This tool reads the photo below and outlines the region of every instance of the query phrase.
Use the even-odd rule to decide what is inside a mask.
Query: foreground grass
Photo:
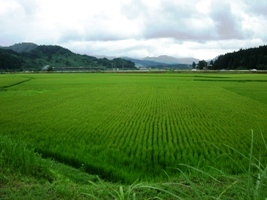
[[[267,198],[267,166],[253,156],[253,132],[252,134],[251,148],[248,156],[242,154],[248,161],[248,166],[243,167],[247,169],[244,174],[236,176],[225,175],[221,170],[211,174],[199,169],[188,166],[180,165],[176,169],[181,175],[176,179],[170,179],[169,181],[160,183],[142,183],[138,181],[130,185],[123,185],[119,183],[111,183],[103,181],[97,176],[83,172],[83,168],[77,169],[68,166],[48,159],[44,159],[31,148],[25,144],[0,135],[0,199],[118,199],[122,200],[127,199],[265,199]],[[181,167],[187,167],[186,173],[179,169]],[[267,146],[263,137],[264,143],[267,151]]]

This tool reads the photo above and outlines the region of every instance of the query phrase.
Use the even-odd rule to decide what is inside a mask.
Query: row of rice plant
[[[243,169],[238,169],[233,162],[228,160],[224,155],[232,151],[230,147],[238,149],[244,154],[250,146],[250,129],[258,127],[266,134],[267,121],[266,123],[267,105],[260,101],[236,93],[229,87],[242,88],[244,92],[246,87],[253,88],[258,85],[241,82],[226,82],[194,81],[194,75],[185,76],[177,74],[173,75],[156,75],[150,74],[145,76],[141,74],[127,75],[119,74],[44,74],[42,75],[30,75],[34,78],[22,84],[13,86],[8,89],[13,95],[6,95],[0,93],[1,103],[0,107],[2,111],[0,115],[1,134],[8,134],[21,139],[32,145],[45,156],[49,156],[77,167],[84,166],[87,171],[94,173],[113,180],[122,180],[131,182],[137,179],[158,179],[167,178],[166,173],[173,177],[178,176],[178,170],[171,170],[182,163],[194,166],[214,166],[226,169],[231,173],[239,173]],[[46,91],[44,92],[33,92],[29,96],[18,91],[29,91]],[[266,156],[266,152],[260,152],[262,143],[258,142],[259,147],[254,150]],[[237,156],[236,163],[244,161]],[[255,136],[255,143],[261,140]],[[263,84],[267,86],[264,81],[257,84]],[[258,95],[266,94],[259,91]]]

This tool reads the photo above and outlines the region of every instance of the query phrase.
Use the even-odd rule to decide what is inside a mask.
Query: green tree
[[[207,66],[207,62],[204,60],[200,61],[199,60],[198,67],[200,69],[205,69]]]
[[[47,69],[48,73],[49,72],[53,71],[53,67],[51,66],[50,65]]]

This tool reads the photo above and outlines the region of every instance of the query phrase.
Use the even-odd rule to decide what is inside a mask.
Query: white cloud
[[[217,0],[156,0],[152,1],[142,0],[114,0],[110,1],[100,0],[0,0],[0,45],[9,45],[19,42],[28,41],[40,44],[57,44],[70,48],[73,52],[102,55],[131,56],[139,57],[164,55],[181,56],[191,56],[199,58],[212,58],[219,54],[243,48],[259,46],[267,42],[267,36],[263,30],[267,22],[267,2],[263,0],[256,1],[248,0],[227,0],[223,1]]]
[[[266,17],[267,15],[267,5],[266,0],[259,0],[255,1],[249,0],[245,0],[247,6],[247,10],[252,13],[258,15],[256,16],[261,16],[261,15]]]

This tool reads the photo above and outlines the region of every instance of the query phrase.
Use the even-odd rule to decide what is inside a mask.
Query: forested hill
[[[94,70],[101,69],[121,68],[126,69],[136,69],[135,64],[131,61],[119,58],[116,58],[112,60],[109,60],[105,58],[98,58],[86,55],[82,55],[74,53],[67,49],[59,46],[47,45],[42,45],[40,46],[29,43],[21,43],[23,44],[18,44],[8,47],[0,48],[0,70],[40,70],[49,65],[50,67],[58,70],[62,69],[67,70],[65,69],[85,68]]]
[[[25,43],[27,42],[23,43],[15,44],[14,45],[7,47],[2,47],[3,49],[7,49],[12,50],[18,53],[29,52],[33,50],[39,46],[33,43]]]
[[[266,45],[255,48],[245,49],[240,49],[239,51],[231,53],[228,53],[224,55],[219,56],[217,60],[214,63],[212,69],[218,70],[219,69],[245,69],[247,70],[252,69],[263,70],[267,70],[267,47]]]

